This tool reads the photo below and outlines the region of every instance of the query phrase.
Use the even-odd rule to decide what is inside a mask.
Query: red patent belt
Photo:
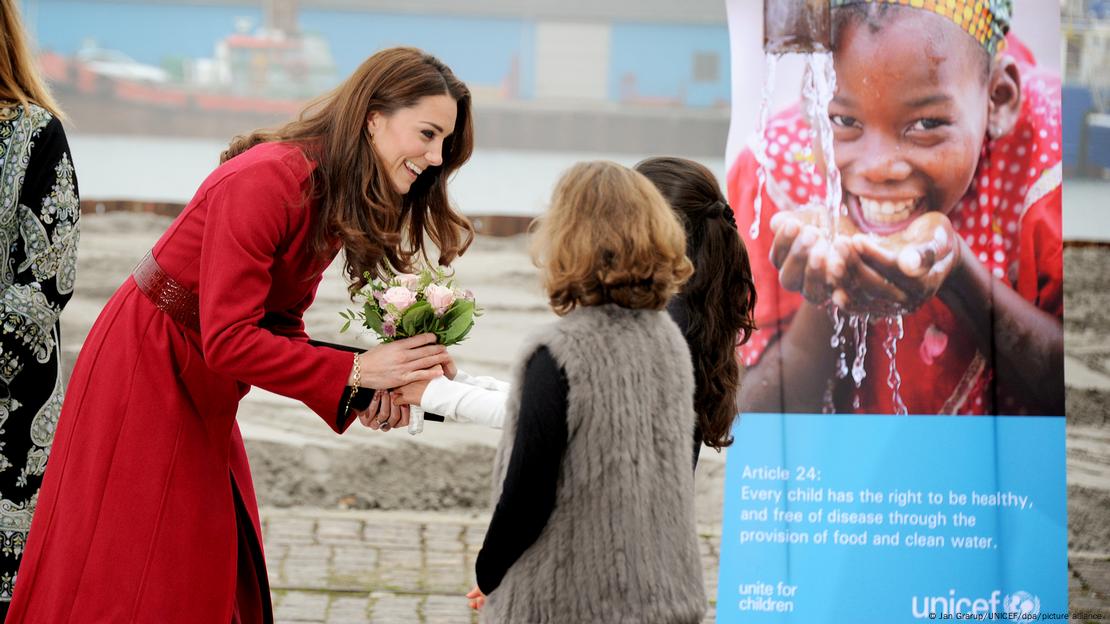
[[[133,270],[132,276],[139,290],[156,306],[181,326],[198,331],[200,330],[199,311],[199,299],[197,295],[176,281],[163,270],[149,251]]]

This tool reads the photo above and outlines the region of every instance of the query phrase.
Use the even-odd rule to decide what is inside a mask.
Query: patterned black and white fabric
[[[63,399],[60,359],[59,316],[75,286],[79,206],[77,185],[67,141],[60,122],[42,107],[0,104],[0,615],[10,599]]]

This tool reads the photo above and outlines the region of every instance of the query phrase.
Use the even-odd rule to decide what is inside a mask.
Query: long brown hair
[[[685,332],[693,358],[696,385],[695,406],[704,443],[718,450],[732,444],[731,427],[737,413],[736,398],[740,383],[735,348],[748,340],[755,328],[753,313],[756,301],[756,292],[747,251],[738,233],[732,213],[713,174],[701,164],[683,158],[662,157],[643,160],[635,168],[655,185],[682,220],[686,233],[686,254],[694,264],[694,273],[681,292],[677,304],[683,306],[689,322]]]
[[[18,103],[24,107],[32,103],[44,108],[57,118],[64,120],[64,116],[52,97],[46,85],[40,77],[35,64],[20,17],[16,0],[0,0],[0,108],[4,102]]]
[[[619,164],[603,161],[577,163],[562,175],[554,190],[550,209],[538,222],[532,245],[533,260],[542,270],[544,284],[554,311],[562,316],[579,306],[593,306],[611,303],[630,309],[662,309],[692,273],[692,267],[685,255],[685,237],[680,223],[656,188],[643,176]]]
[[[313,249],[322,256],[330,252],[338,240],[346,251],[345,270],[351,282],[352,294],[368,282],[366,275],[381,276],[385,267],[404,272],[411,270],[414,256],[419,253],[427,260],[425,231],[439,252],[439,264],[448,265],[472,243],[474,232],[473,226],[450,205],[446,188],[448,177],[469,159],[474,149],[470,91],[447,66],[433,56],[414,48],[396,47],[373,54],[338,88],[308,105],[297,119],[275,130],[261,130],[235,138],[221,156],[221,163],[264,141],[294,141],[316,166],[313,173],[311,195],[318,205],[314,216]],[[398,194],[370,144],[366,119],[375,111],[384,115],[415,105],[421,97],[449,94],[458,104],[454,132],[444,141],[442,165],[425,169],[405,195]]]

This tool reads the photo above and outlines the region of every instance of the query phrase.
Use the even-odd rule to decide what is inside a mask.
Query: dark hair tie
[[[728,204],[722,200],[717,200],[707,212],[707,217],[710,218],[718,217],[730,224],[732,228],[737,229],[734,213]]]

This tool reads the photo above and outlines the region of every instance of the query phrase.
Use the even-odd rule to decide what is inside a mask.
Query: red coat
[[[257,508],[247,460],[235,418],[239,401],[252,385],[301,400],[340,433],[348,423],[336,422],[339,401],[351,368],[351,354],[308,344],[301,316],[312,300],[328,259],[315,258],[309,248],[311,207],[301,200],[313,166],[297,148],[280,144],[262,144],[216,169],[154,248],[155,258],[170,276],[200,295],[200,333],[182,328],[149,301],[130,277],[111,298],[87,337],[71,378],[7,621],[16,623],[109,622],[230,623],[236,608],[237,520],[247,525],[261,544]],[[239,488],[249,518],[236,518],[234,488]]]

